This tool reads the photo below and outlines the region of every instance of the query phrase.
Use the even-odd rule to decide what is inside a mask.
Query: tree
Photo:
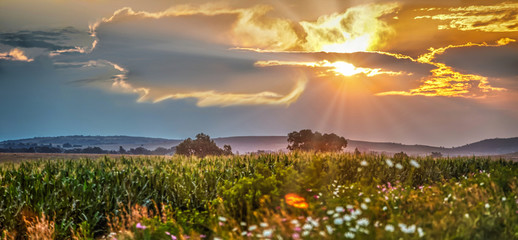
[[[440,152],[432,152],[431,155],[432,158],[441,158],[442,157],[442,153]]]
[[[121,146],[119,148],[119,153],[122,154],[126,154],[126,150]]]
[[[361,154],[361,152],[357,149],[359,148],[355,148],[354,153],[355,156],[360,156]]]
[[[347,142],[344,137],[340,137],[334,133],[321,135],[323,134],[317,132],[313,133],[310,129],[305,129],[298,132],[294,131],[294,132],[288,134],[288,142],[289,144],[287,148],[292,151],[294,150],[307,151],[333,152],[341,151],[347,146]]]
[[[393,158],[396,159],[406,159],[410,157],[404,152],[401,152],[399,153],[394,154]]]
[[[189,138],[180,143],[176,148],[176,153],[181,155],[185,155],[189,156],[194,155],[200,157],[204,157],[208,155],[217,155],[232,154],[230,145],[225,145],[223,149],[219,148],[214,141],[208,135],[201,133],[196,135],[196,140]]]

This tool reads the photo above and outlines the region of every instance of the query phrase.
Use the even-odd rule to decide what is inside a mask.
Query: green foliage
[[[118,236],[119,239],[165,239],[167,232],[176,236],[199,234],[239,239],[244,231],[262,235],[266,227],[251,231],[239,224],[242,220],[249,226],[263,222],[270,226],[277,226],[274,233],[286,239],[297,233],[306,239],[341,238],[362,218],[369,219],[369,225],[357,229],[368,233],[356,232],[354,237],[370,239],[411,239],[420,237],[416,229],[412,234],[402,232],[398,224],[414,225],[426,233],[424,239],[512,239],[517,237],[518,229],[518,163],[504,160],[496,161],[485,158],[468,157],[456,158],[388,158],[382,155],[291,152],[287,154],[232,156],[213,156],[202,158],[179,156],[111,159],[106,157],[98,159],[28,161],[17,164],[0,164],[0,234],[7,235],[6,231],[24,233],[23,218],[31,214],[44,214],[54,221],[56,239],[69,239],[72,233],[80,239],[90,239],[108,235],[111,231],[109,220],[130,212],[133,206],[144,206],[148,215],[139,220],[147,229],[136,228],[135,221],[129,230],[131,234]],[[327,211],[349,205],[362,212],[349,224],[335,225],[335,212],[329,215]],[[309,216],[320,221],[305,237],[290,221],[296,219],[301,222]],[[309,205],[308,209],[297,209],[286,204],[283,197],[289,193],[295,193],[305,198]],[[388,224],[396,228],[393,232],[384,230]],[[222,216],[229,220],[223,223],[217,219]],[[331,226],[334,230],[330,234],[325,225]],[[340,212],[339,216],[343,217],[350,212]],[[164,214],[168,216],[165,220],[159,217]]]
[[[294,132],[288,134],[288,145],[287,149],[291,150],[306,151],[332,152],[338,152],[347,146],[347,142],[344,137],[340,137],[333,133],[329,134],[322,134],[318,132],[313,133],[310,129],[305,129],[298,132],[294,131]]]
[[[189,138],[180,143],[176,148],[176,153],[182,155],[189,156],[193,156],[204,157],[208,155],[216,156],[221,155],[232,155],[232,150],[230,145],[224,145],[223,149],[219,148],[214,141],[209,138],[211,137],[205,134],[201,133],[196,135],[196,140]]]

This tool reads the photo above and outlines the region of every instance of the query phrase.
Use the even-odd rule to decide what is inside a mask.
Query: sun
[[[345,76],[352,76],[357,74],[363,72],[362,69],[356,67],[352,64],[346,62],[340,61],[336,61],[338,62],[327,63],[323,66],[333,67],[332,71],[336,72],[338,74]]]

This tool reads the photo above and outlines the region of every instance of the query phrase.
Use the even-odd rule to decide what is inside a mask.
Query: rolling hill
[[[356,148],[363,152],[375,152],[391,154],[398,152],[404,152],[410,155],[427,155],[433,152],[439,152],[446,156],[467,155],[503,155],[518,152],[518,137],[514,138],[502,138],[488,139],[472,143],[457,147],[449,148],[420,145],[408,145],[397,143],[348,140],[348,144],[346,151],[352,152]],[[152,150],[161,147],[169,148],[177,145],[183,140],[177,139],[153,138],[144,137],[122,136],[89,136],[75,135],[73,136],[45,137],[40,137],[25,139],[11,140],[0,142],[0,147],[15,147],[21,144],[56,145],[62,146],[67,143],[77,147],[100,147],[107,150],[118,150],[120,145],[126,149],[142,147]],[[214,138],[215,142],[220,146],[227,144],[231,145],[234,152],[245,153],[261,151],[270,152],[287,151],[286,146],[288,145],[286,136],[237,136],[235,137],[228,137]]]

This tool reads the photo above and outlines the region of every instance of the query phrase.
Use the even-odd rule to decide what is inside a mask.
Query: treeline
[[[46,146],[31,146],[33,147],[19,148],[11,148],[13,147],[5,148],[0,148],[0,153],[70,153],[93,154],[116,154],[139,155],[162,155],[173,154],[175,151],[175,147],[167,148],[159,147],[154,150],[150,150],[143,147],[131,148],[127,150],[120,146],[118,151],[114,150],[105,150],[99,147],[90,147],[82,148],[66,149],[58,147]]]

